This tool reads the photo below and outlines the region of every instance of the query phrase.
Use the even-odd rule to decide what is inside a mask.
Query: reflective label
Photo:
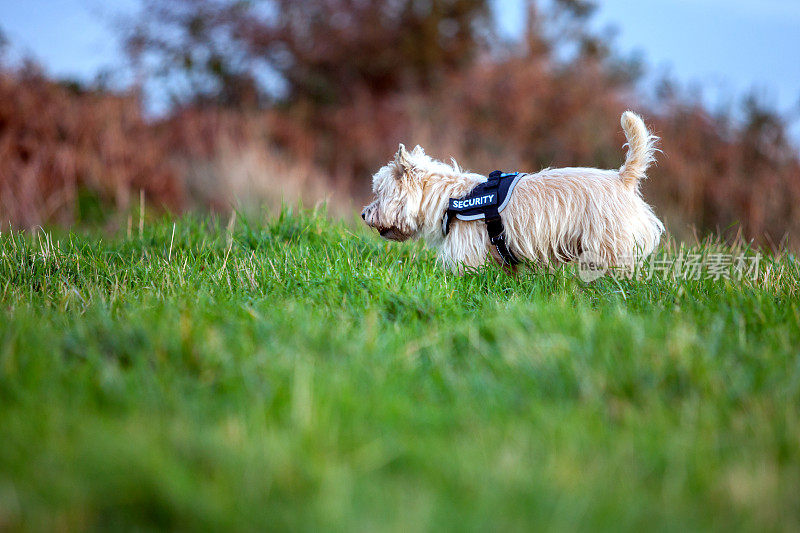
[[[450,199],[450,209],[455,209],[457,210],[475,208],[493,204],[495,201],[496,193],[489,194],[472,198],[460,199]]]

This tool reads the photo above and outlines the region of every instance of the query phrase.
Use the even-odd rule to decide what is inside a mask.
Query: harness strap
[[[505,263],[512,266],[520,263],[519,259],[510,251],[505,240],[505,230],[498,209],[498,203],[485,207],[485,221],[490,240]],[[502,171],[496,170],[489,174],[487,182],[487,189],[497,190],[500,180],[503,175]]]
[[[519,259],[509,249],[505,240],[505,233],[501,218],[498,216],[495,218],[486,218],[487,231],[489,235],[490,241],[495,247],[497,251],[504,261],[506,263],[512,266],[520,263]]]

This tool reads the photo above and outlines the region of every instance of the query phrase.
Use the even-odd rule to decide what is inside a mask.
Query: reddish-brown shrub
[[[137,100],[131,96],[72,89],[50,81],[29,67],[22,71],[0,71],[0,225],[11,223],[25,227],[51,222],[70,224],[80,219],[79,203],[82,196],[122,210],[143,191],[152,203],[178,209],[184,200],[180,184],[169,162],[169,155],[143,118]]]

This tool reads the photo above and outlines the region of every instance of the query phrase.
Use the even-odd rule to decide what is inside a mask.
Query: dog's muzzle
[[[395,241],[401,242],[409,239],[411,236],[405,233],[395,226],[383,227],[376,214],[374,204],[371,204],[364,208],[361,213],[361,218],[365,221],[367,225],[377,230],[382,238]]]
[[[390,240],[401,242],[406,240],[410,238],[398,229],[393,227],[388,228],[379,229],[379,233],[381,237],[385,239]]]

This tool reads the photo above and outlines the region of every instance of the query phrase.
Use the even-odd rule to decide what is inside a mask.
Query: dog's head
[[[364,208],[361,215],[368,225],[378,230],[382,238],[398,241],[404,241],[418,236],[421,228],[421,208],[423,192],[423,160],[427,157],[420,146],[416,146],[411,152],[407,151],[403,144],[400,144],[399,149],[393,159],[373,176],[373,185],[374,201]]]

